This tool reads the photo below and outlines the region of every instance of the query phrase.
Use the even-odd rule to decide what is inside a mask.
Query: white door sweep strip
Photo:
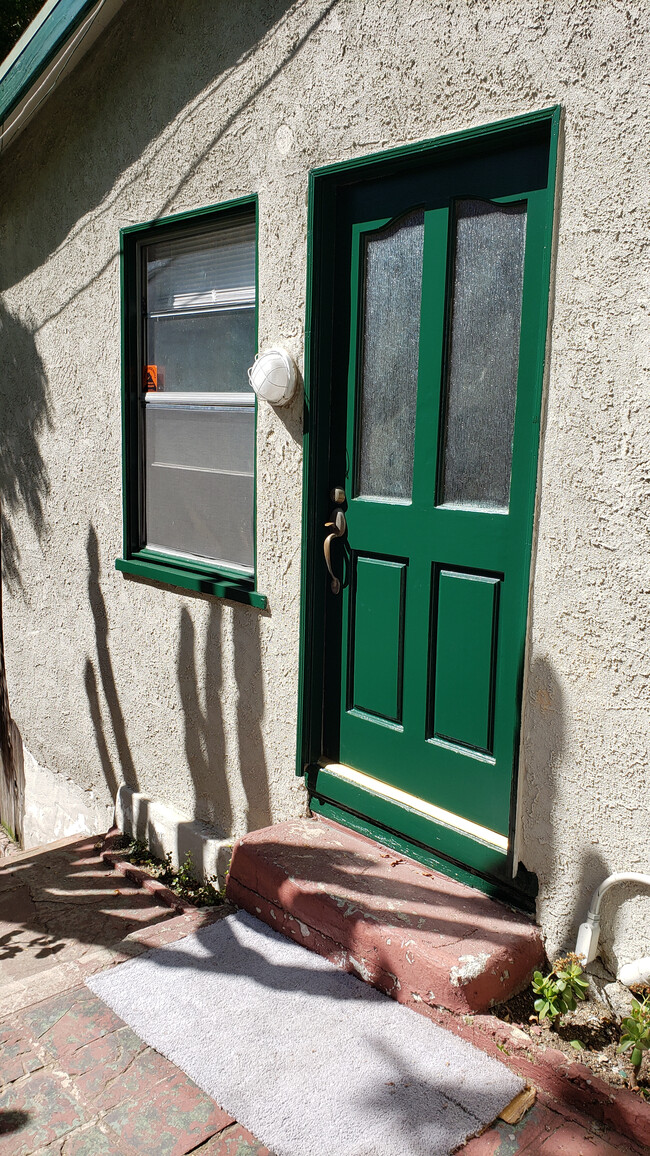
[[[477,839],[504,852],[508,851],[508,841],[507,837],[392,786],[344,764],[334,763],[322,763],[324,769],[346,780],[385,798],[400,803],[453,829]]]

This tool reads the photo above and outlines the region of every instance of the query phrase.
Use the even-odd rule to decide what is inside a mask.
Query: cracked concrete
[[[450,981],[455,986],[461,986],[466,984],[477,978],[485,972],[491,956],[487,953],[483,952],[475,955],[464,955],[459,957],[459,965],[452,968],[450,972]],[[509,974],[506,968],[502,974],[502,979]]]
[[[483,1010],[521,988],[543,956],[539,932],[529,921],[478,892],[406,859],[388,857],[373,842],[323,821],[308,819],[281,824],[249,834],[236,844],[228,882],[228,895],[232,900],[283,933],[343,966],[397,999],[417,1008],[435,990],[438,1005],[462,1012]],[[305,925],[311,930],[307,940],[302,930]]]

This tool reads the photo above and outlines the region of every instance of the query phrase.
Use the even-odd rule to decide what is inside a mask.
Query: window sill
[[[234,579],[217,577],[171,565],[161,564],[141,560],[118,558],[115,562],[116,569],[124,573],[172,586],[235,601],[262,609],[267,609],[267,597],[253,589],[251,584]]]

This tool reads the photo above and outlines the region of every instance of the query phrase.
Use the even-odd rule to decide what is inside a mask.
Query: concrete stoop
[[[333,823],[313,818],[283,823],[247,834],[235,845],[226,894],[235,903],[294,940],[315,951],[417,1011],[433,1006],[459,1013],[481,1013],[524,987],[545,956],[539,929],[524,916],[481,893]]]

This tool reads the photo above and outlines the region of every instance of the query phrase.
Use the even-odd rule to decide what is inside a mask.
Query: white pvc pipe
[[[617,872],[609,876],[598,888],[592,897],[586,921],[580,925],[575,950],[576,954],[584,956],[585,964],[591,963],[597,954],[600,926],[600,906],[603,897],[612,886],[624,882],[635,882],[650,887],[650,875],[641,873],[629,872]],[[644,982],[640,980],[631,982]],[[627,967],[635,966],[631,964]]]
[[[593,895],[588,915],[588,918],[592,917],[594,918],[598,917],[601,902],[604,895],[612,886],[620,882],[639,882],[650,887],[650,875],[646,874],[631,872],[618,872],[611,875],[602,883]]]

